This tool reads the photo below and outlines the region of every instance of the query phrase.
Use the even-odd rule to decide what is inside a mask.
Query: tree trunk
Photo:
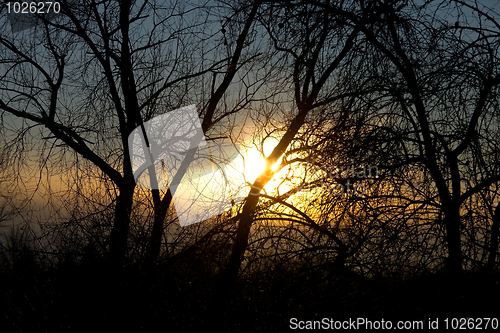
[[[493,271],[496,263],[496,257],[498,249],[499,244],[500,230],[500,205],[498,205],[495,210],[495,215],[494,213],[493,220],[491,234],[490,248],[488,261],[487,268],[490,272]]]
[[[130,223],[130,218],[133,196],[134,186],[126,185],[120,189],[120,193],[117,198],[115,209],[115,219],[112,231],[110,237],[110,257],[111,265],[116,268],[121,268],[123,265],[127,250],[127,245]]]
[[[158,190],[152,190],[154,206],[154,216],[153,227],[150,239],[148,243],[148,247],[146,259],[149,263],[156,261],[159,255],[161,246],[161,240],[163,233],[164,221],[168,210],[171,205],[177,186],[171,184],[180,184],[181,181],[186,173],[189,166],[194,159],[196,151],[193,146],[186,155],[169,186],[168,190],[164,197],[161,199]]]
[[[157,260],[160,252],[165,218],[169,207],[170,207],[172,199],[171,191],[168,190],[163,200],[154,206],[154,217],[153,226],[150,239],[148,243],[148,247],[146,257],[146,262],[152,263]]]
[[[459,274],[462,272],[462,254],[461,247],[460,224],[460,216],[458,211],[458,207],[453,207],[445,212],[446,239],[448,247],[448,256],[446,266],[446,271],[452,275]]]
[[[252,189],[251,193],[248,197],[243,209],[242,217],[239,223],[233,248],[228,262],[221,276],[221,281],[223,285],[227,285],[230,287],[235,285],[238,277],[238,273],[242,262],[244,258],[244,254],[248,245],[248,239],[256,208],[259,199],[258,192],[260,191]]]

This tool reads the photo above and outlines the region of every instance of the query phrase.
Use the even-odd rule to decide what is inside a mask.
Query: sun
[[[254,145],[250,145],[246,146],[242,153],[244,162],[243,168],[243,172],[245,176],[249,182],[253,183],[261,173],[265,170],[266,162],[266,157],[270,155],[276,146],[280,142],[274,138],[268,138],[263,145],[263,149],[259,149]],[[281,157],[271,168],[274,171],[278,171],[281,160]]]
[[[250,193],[252,186],[265,169],[266,165],[266,157],[270,155],[279,142],[277,139],[267,139],[261,149],[250,143],[242,143],[237,145],[229,143],[222,145],[211,144],[211,148],[207,148],[205,152],[209,153],[210,159],[204,162],[200,167],[194,168],[188,174],[178,187],[178,192],[185,199],[186,204],[196,198],[196,200],[209,200],[215,204],[220,202],[222,206],[228,202],[237,203],[245,199]],[[273,195],[284,193],[294,187],[291,181],[289,167],[283,167],[279,158],[271,168],[275,173],[262,190],[261,194]]]
[[[244,145],[245,149],[242,149],[242,163],[238,167],[239,172],[243,175],[245,181],[249,186],[254,183],[255,181],[265,169],[266,163],[266,157],[270,155],[279,142],[279,140],[275,138],[268,138],[263,145],[263,149],[259,149],[253,145]],[[290,174],[290,166],[282,167],[282,157],[280,157],[276,163],[271,167],[272,171],[276,172],[273,177],[264,187],[263,191],[268,194],[278,193],[283,193],[293,188],[293,184],[291,182],[287,181]]]

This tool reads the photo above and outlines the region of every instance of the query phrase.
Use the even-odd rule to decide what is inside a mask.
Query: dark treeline
[[[433,0],[255,1],[125,1],[61,1],[61,14],[41,17],[27,28],[13,33],[6,5],[1,9],[0,58],[0,224],[2,233],[0,257],[1,332],[63,332],[99,330],[140,332],[195,331],[216,327],[221,331],[286,331],[292,318],[311,320],[356,318],[426,320],[430,318],[498,317],[500,212],[500,8],[489,1]],[[252,151],[240,172],[246,177],[245,198],[223,214],[186,227],[180,227],[172,193],[167,189],[148,189],[137,186],[130,160],[129,134],[140,125],[168,111],[195,104],[205,138],[213,147],[228,142]],[[173,179],[190,179],[190,159],[185,158]],[[254,173],[259,153],[264,161],[262,169]],[[42,217],[36,214],[36,205],[44,204]]]

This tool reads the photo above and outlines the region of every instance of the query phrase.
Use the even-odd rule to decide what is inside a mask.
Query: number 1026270
[[[444,319],[445,329],[450,329],[454,330],[463,329],[491,329],[498,330],[500,326],[498,318],[448,318]]]
[[[59,13],[61,9],[61,6],[59,2],[7,2],[6,5],[8,14],[14,13],[15,14],[40,14]]]

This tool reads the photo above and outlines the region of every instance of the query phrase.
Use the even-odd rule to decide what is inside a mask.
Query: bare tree
[[[492,11],[458,1],[447,4],[439,3],[412,4],[406,8],[391,2],[381,3],[383,14],[377,25],[368,27],[358,19],[360,29],[367,42],[376,61],[373,66],[379,79],[371,81],[382,92],[379,99],[380,109],[380,146],[379,153],[388,160],[380,166],[385,169],[397,169],[412,173],[407,188],[417,189],[418,198],[407,197],[408,202],[423,204],[417,209],[422,218],[428,213],[438,226],[443,226],[448,253],[446,266],[451,273],[461,272],[463,261],[463,250],[475,242],[478,218],[474,211],[479,203],[473,198],[498,183],[498,137],[491,130],[498,125],[497,102],[499,81],[497,46],[499,41],[498,24]],[[497,232],[492,227],[492,245],[497,247]],[[397,149],[389,151],[381,149],[391,145]],[[491,224],[493,215],[491,211],[486,225]],[[403,178],[405,173],[401,173],[396,177]],[[490,238],[483,234],[482,240]]]
[[[243,50],[247,45],[247,36],[259,4],[228,9],[228,15],[243,22],[234,44],[228,45],[221,23],[214,23],[214,7],[222,15],[224,6],[209,2],[196,5],[149,1],[100,2],[90,1],[83,3],[61,2],[62,15],[50,21],[42,19],[41,23],[19,35],[11,34],[5,26],[0,41],[3,46],[2,62],[5,67],[2,78],[0,107],[4,115],[11,115],[24,121],[25,127],[18,128],[12,138],[12,152],[21,150],[27,137],[44,138],[47,144],[42,154],[42,165],[58,154],[67,165],[75,166],[83,174],[82,167],[89,167],[88,177],[100,182],[114,209],[114,221],[110,237],[110,257],[120,266],[127,252],[127,242],[136,187],[129,156],[128,137],[132,130],[154,116],[193,102],[199,105],[205,132],[225,117],[241,110],[245,103],[224,113],[219,111],[220,102],[236,74],[242,67]],[[158,255],[165,216],[171,201],[171,194],[167,191],[162,199],[158,189],[152,192],[155,211],[149,251],[152,259]],[[40,127],[41,136],[34,131]]]
[[[201,128],[210,138],[210,131],[219,121],[244,109],[251,101],[251,96],[256,92],[247,90],[242,99],[236,101],[236,105],[222,112],[219,111],[221,108],[220,104],[234,79],[236,74],[249,63],[260,54],[251,54],[243,55],[244,47],[252,42],[248,38],[252,24],[254,23],[260,3],[256,2],[236,8],[234,13],[226,20],[225,25],[229,25],[234,29],[239,29],[234,32],[235,36],[228,50],[227,62],[221,68],[215,68],[211,70],[213,81],[210,92],[203,106],[202,110],[203,118]],[[149,243],[148,256],[150,260],[156,260],[160,252],[161,240],[163,233],[165,217],[168,209],[171,206],[173,194],[169,189],[161,199],[159,191],[153,190],[155,213],[151,239]],[[194,159],[195,150],[192,150],[184,159],[171,182],[175,183],[179,183],[184,176],[190,163]],[[220,28],[224,35],[223,45],[227,45],[230,38],[225,37],[226,30],[224,25]],[[241,29],[238,25],[238,21],[241,21]],[[217,78],[222,76],[222,80]]]
[[[277,172],[272,168],[288,149],[294,149],[291,145],[306,121],[307,116],[314,110],[327,105],[333,105],[344,98],[359,94],[359,91],[352,91],[341,86],[341,80],[336,81],[338,74],[350,59],[349,55],[356,44],[357,37],[360,31],[354,23],[347,21],[340,17],[334,12],[325,11],[322,6],[303,4],[276,5],[271,3],[261,21],[268,33],[269,37],[275,48],[283,54],[283,60],[290,72],[287,76],[293,88],[291,92],[294,100],[294,114],[282,129],[283,134],[273,150],[266,158],[266,165],[263,172],[256,179],[242,209],[233,249],[221,281],[235,281],[248,244],[249,235],[254,219],[260,196],[261,191]],[[355,10],[356,4],[352,3],[338,4],[340,10]],[[338,246],[343,247],[342,243],[337,239]],[[332,234],[333,240],[337,237]]]

